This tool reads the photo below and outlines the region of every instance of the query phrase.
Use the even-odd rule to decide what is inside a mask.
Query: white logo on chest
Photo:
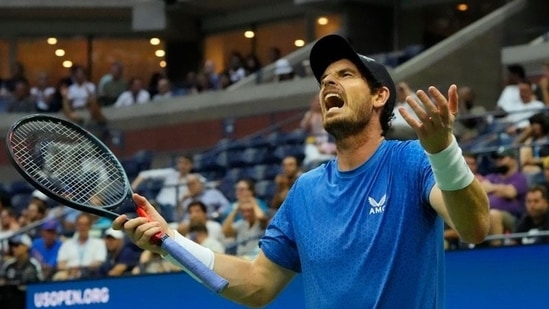
[[[386,198],[386,194],[384,195],[383,195],[379,201],[377,201],[373,198],[372,197],[368,197],[368,200],[371,207],[369,213],[369,215],[373,215],[381,213],[383,213],[385,209]]]

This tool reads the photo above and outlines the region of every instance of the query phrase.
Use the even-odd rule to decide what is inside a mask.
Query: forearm
[[[441,191],[443,200],[447,210],[450,223],[464,242],[473,243],[478,243],[483,241],[487,233],[489,225],[489,204],[487,196],[478,180],[474,179],[470,185],[460,190],[452,191]]]

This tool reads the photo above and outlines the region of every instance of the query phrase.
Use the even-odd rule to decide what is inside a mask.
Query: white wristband
[[[427,153],[435,179],[437,186],[444,191],[454,191],[462,189],[466,187],[472,183],[475,177],[474,175],[468,166],[462,154],[462,150],[458,145],[454,136],[451,143],[447,148],[436,154],[431,154]]]
[[[210,249],[202,246],[187,238],[183,236],[178,232],[174,230],[175,235],[173,239],[201,262],[209,268],[213,270],[214,266],[214,260],[215,256],[213,251]],[[175,260],[172,256],[168,255],[164,256],[164,254],[162,257],[174,264],[184,269],[189,273],[185,267]]]

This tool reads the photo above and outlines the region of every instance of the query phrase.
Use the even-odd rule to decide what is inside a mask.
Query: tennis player
[[[149,238],[160,231],[166,232],[205,264],[231,283],[222,295],[237,302],[250,306],[262,306],[272,301],[298,273],[302,275],[307,308],[445,308],[443,235],[444,221],[457,231],[463,242],[479,243],[485,238],[489,225],[489,210],[487,196],[464,161],[462,153],[452,133],[458,101],[456,85],[450,85],[447,98],[434,87],[416,93],[421,103],[408,96],[407,102],[415,113],[418,120],[402,108],[398,111],[418,135],[418,141],[388,141],[383,136],[389,128],[396,95],[394,83],[384,66],[355,52],[345,39],[335,34],[320,38],[311,50],[310,63],[320,87],[319,95],[325,128],[336,140],[338,157],[302,175],[293,186],[283,204],[273,218],[260,242],[260,255],[252,261],[215,253],[190,241],[169,228],[165,221],[143,197],[134,195],[135,203],[144,206],[153,221],[139,218],[129,220],[123,215],[115,220],[114,227],[125,230],[134,242],[142,248],[165,254],[157,247],[150,245]]]

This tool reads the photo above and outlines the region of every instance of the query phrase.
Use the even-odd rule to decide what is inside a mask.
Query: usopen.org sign
[[[32,294],[34,308],[52,308],[66,306],[93,305],[91,304],[107,304],[109,301],[109,288],[105,287],[89,287],[91,288],[79,289],[53,290],[52,291],[36,292]]]

